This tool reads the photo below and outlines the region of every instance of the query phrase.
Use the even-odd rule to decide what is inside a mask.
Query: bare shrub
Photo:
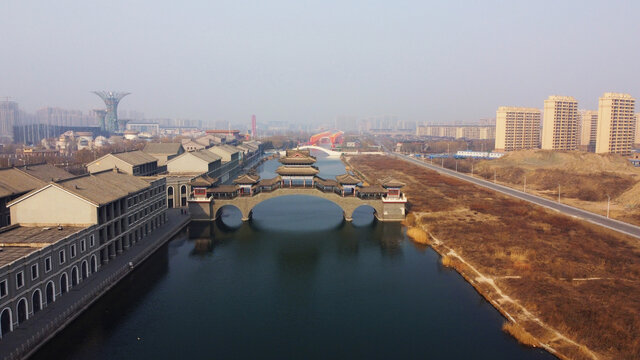
[[[442,265],[446,267],[452,267],[454,266],[454,262],[452,258],[446,255],[442,257],[441,260]]]
[[[505,322],[502,327],[502,330],[511,335],[518,340],[521,344],[534,347],[538,347],[540,345],[537,339],[518,324],[510,322]]]
[[[415,242],[421,244],[429,244],[428,234],[422,229],[418,227],[412,227],[407,230],[407,236],[413,240]]]

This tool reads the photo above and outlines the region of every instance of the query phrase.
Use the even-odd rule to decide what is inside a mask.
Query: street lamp
[[[558,185],[558,201],[560,204],[561,200],[560,196],[560,192],[561,188],[559,183]]]
[[[455,170],[457,173],[458,169],[458,160],[456,160],[455,163]]]
[[[610,197],[608,194],[606,195],[608,199],[607,204],[607,218],[611,217],[610,216]]]
[[[527,193],[526,192],[526,175],[524,175],[524,183],[523,192]]]
[[[496,179],[497,175],[496,173],[496,169],[494,169],[494,183],[496,183]]]

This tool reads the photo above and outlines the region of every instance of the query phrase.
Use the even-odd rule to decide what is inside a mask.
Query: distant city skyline
[[[597,109],[599,96],[605,92],[620,92],[640,96],[640,73],[628,70],[637,68],[640,50],[629,46],[635,39],[640,3],[627,1],[601,2],[447,2],[406,2],[389,4],[360,1],[310,3],[288,2],[251,3],[198,1],[186,3],[160,1],[137,3],[115,0],[101,3],[71,2],[65,3],[8,1],[0,5],[0,30],[3,35],[3,48],[13,55],[0,58],[0,97],[8,96],[29,113],[48,106],[87,111],[104,106],[90,91],[101,89],[132,92],[121,104],[121,109],[139,111],[151,118],[181,118],[238,123],[256,114],[261,122],[329,123],[342,114],[394,114],[407,122],[450,122],[492,117],[497,106],[506,105],[541,108],[544,99],[551,95],[574,96],[582,109]]]

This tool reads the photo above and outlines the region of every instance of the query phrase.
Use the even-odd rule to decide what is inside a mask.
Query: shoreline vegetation
[[[640,351],[640,247],[636,239],[505,196],[406,162],[383,156],[360,156],[346,159],[347,164],[371,184],[389,175],[407,184],[404,189],[409,201],[410,212],[403,224],[407,227],[407,236],[420,246],[430,246],[440,254],[442,265],[454,269],[506,318],[503,330],[525,345],[541,347],[562,359],[624,359],[637,358]]]

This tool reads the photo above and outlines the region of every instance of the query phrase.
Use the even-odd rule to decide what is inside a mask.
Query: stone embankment
[[[139,265],[177,234],[184,229],[190,220],[188,213],[175,209],[168,209],[167,214],[167,221],[164,225],[148,235],[144,240],[137,243],[128,250],[101,267],[100,271],[96,272],[74,287],[70,291],[42,310],[14,331],[5,335],[0,342],[0,359],[5,360],[25,359],[35,353],[38,349],[72,322],[103,295],[116,285]]]

